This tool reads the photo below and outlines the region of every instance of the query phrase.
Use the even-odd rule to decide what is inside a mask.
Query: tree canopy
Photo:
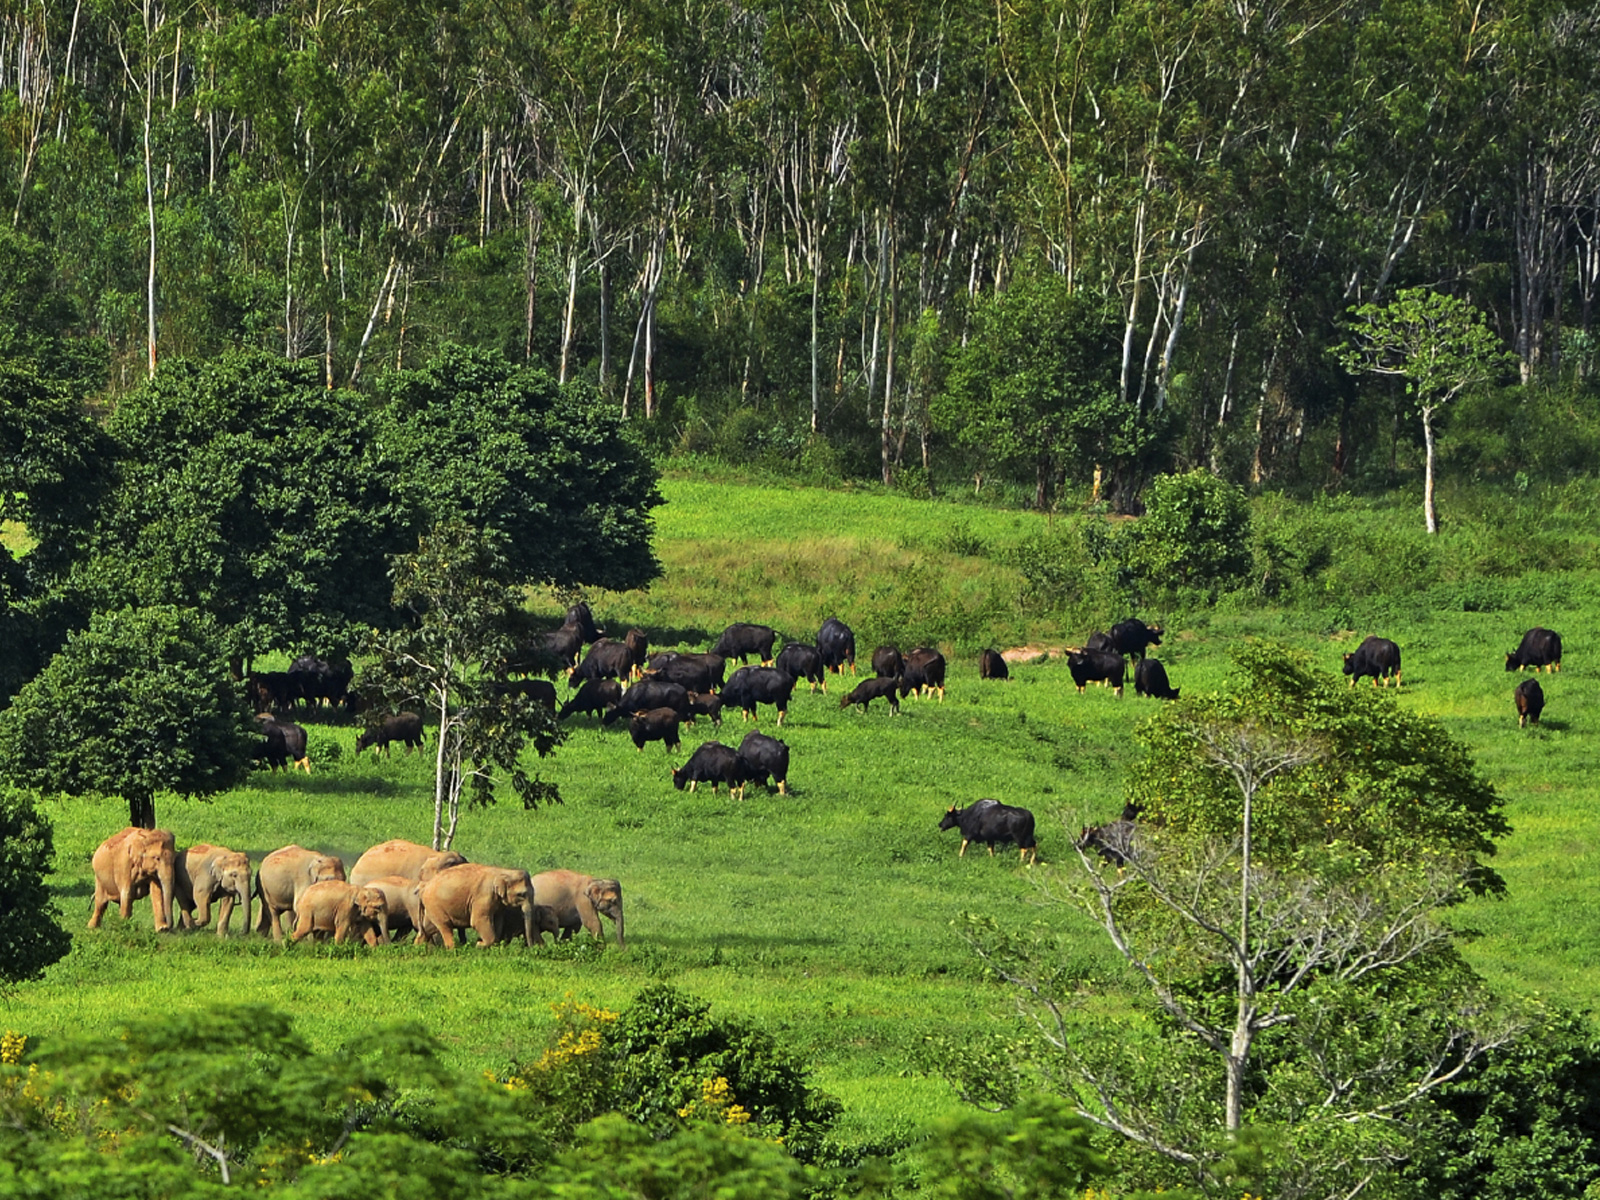
[[[393,473],[398,493],[421,529],[449,519],[465,522],[500,540],[500,567],[506,580],[569,587],[597,586],[620,590],[644,586],[661,572],[650,543],[650,510],[661,502],[653,465],[629,432],[586,385],[559,385],[544,369],[515,367],[498,354],[446,346],[424,367],[387,376],[383,386],[386,403],[379,421],[385,470]]]
[[[76,633],[0,715],[0,767],[11,781],[45,792],[125,797],[131,825],[155,828],[154,797],[159,790],[206,797],[236,785],[246,775],[256,741],[242,698],[228,674],[219,631],[205,614],[168,605],[97,613],[86,630]]]
[[[209,362],[167,360],[150,381],[121,400],[106,426],[114,459],[113,481],[99,510],[89,514],[83,554],[73,564],[63,587],[82,614],[132,604],[165,604],[202,610],[213,619],[234,662],[274,649],[341,653],[350,651],[360,631],[388,621],[386,555],[401,548],[404,527],[386,475],[379,468],[368,403],[354,392],[325,389],[312,362],[291,363],[269,352],[235,352]]]

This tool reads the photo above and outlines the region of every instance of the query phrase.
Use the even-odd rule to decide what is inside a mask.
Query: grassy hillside
[[[218,943],[210,933],[156,938],[145,906],[132,923],[86,932],[92,847],[124,822],[120,805],[52,801],[58,848],[57,896],[75,936],[74,952],[43,981],[0,1000],[0,1026],[41,1035],[219,1000],[262,1000],[295,1012],[306,1035],[325,1045],[374,1020],[413,1018],[445,1037],[461,1064],[494,1071],[537,1051],[557,999],[621,1003],[648,980],[667,977],[724,1009],[762,1021],[817,1064],[817,1081],[846,1102],[847,1135],[873,1141],[915,1127],[953,1102],[948,1087],[913,1070],[923,1037],[940,1031],[971,1037],[1012,1027],[1010,997],[981,971],[951,925],[964,909],[1056,928],[1073,967],[1089,980],[1115,969],[1092,928],[1069,912],[1041,904],[1034,876],[1009,855],[956,857],[956,838],[935,828],[944,808],[988,795],[1032,808],[1040,819],[1043,872],[1070,863],[1069,833],[1118,810],[1134,731],[1155,703],[1095,688],[1077,696],[1059,659],[1017,666],[1009,683],[979,682],[973,646],[1060,645],[1085,635],[1018,609],[1019,577],[1000,552],[1041,527],[1043,517],[859,494],[668,481],[657,530],[666,575],[649,593],[592,597],[603,624],[644,626],[654,644],[704,647],[729,620],[761,620],[807,640],[830,612],[854,624],[864,658],[879,639],[914,644],[925,628],[957,629],[947,700],[908,701],[902,716],[839,710],[837,686],[827,696],[798,692],[781,735],[793,749],[790,795],[677,793],[668,772],[715,731],[702,721],[677,754],[633,750],[624,728],[576,718],[568,742],[538,769],[560,783],[565,804],[530,813],[508,804],[464,814],[457,846],[471,858],[541,869],[562,865],[621,879],[627,907],[628,950],[582,942],[541,951],[279,946],[258,938]],[[1169,622],[1160,657],[1180,688],[1218,687],[1229,669],[1228,648],[1245,636],[1275,637],[1310,649],[1332,672],[1362,633],[1383,632],[1405,648],[1404,705],[1436,715],[1470,746],[1505,797],[1515,831],[1500,855],[1510,897],[1467,907],[1455,919],[1481,932],[1467,953],[1497,985],[1584,1005],[1600,983],[1588,876],[1600,837],[1600,794],[1587,770],[1587,736],[1600,722],[1590,661],[1593,573],[1574,570],[1536,589],[1564,602],[1441,612],[1424,598],[1339,606],[1360,629],[1329,626],[1326,608],[1141,614]],[[210,839],[259,856],[291,841],[353,857],[390,836],[426,840],[432,808],[428,763],[419,757],[355,758],[353,727],[313,725],[314,776],[267,776],[210,804],[160,797],[157,818],[184,843]],[[1534,623],[1563,632],[1568,669],[1543,680],[1550,706],[1541,729],[1518,731],[1502,657]],[[720,739],[736,744],[745,727],[734,713]]]

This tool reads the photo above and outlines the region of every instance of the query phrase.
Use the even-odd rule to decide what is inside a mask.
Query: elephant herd
[[[240,906],[249,929],[253,898],[259,900],[253,929],[282,942],[287,915],[291,940],[363,941],[373,946],[412,932],[416,944],[437,943],[451,949],[471,929],[483,947],[520,938],[528,945],[543,944],[545,933],[564,938],[582,928],[603,939],[602,913],[615,924],[619,948],[625,944],[621,884],[562,869],[531,875],[525,870],[469,862],[461,855],[402,840],[387,841],[364,852],[347,876],[342,859],[292,844],[264,856],[253,878],[246,854],[202,842],[178,853],[172,832],[129,827],[103,842],[92,857],[96,893],[89,928],[98,928],[109,904],[116,899],[122,918],[129,918],[133,901],[150,896],[157,931],[172,930],[175,905],[184,929],[207,926],[213,901],[218,903],[218,937],[226,937],[234,906]]]

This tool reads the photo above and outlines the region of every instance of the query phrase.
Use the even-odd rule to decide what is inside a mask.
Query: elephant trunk
[[[233,885],[232,891],[225,894],[218,920],[218,937],[228,937],[228,928],[232,912],[236,906],[241,911],[244,930],[247,936],[251,926],[251,890],[248,876]]]
[[[625,948],[624,937],[624,926],[623,913],[620,905],[613,914],[618,940],[619,949]]]
[[[535,909],[534,896],[530,893],[522,905],[525,944],[530,948],[534,946],[536,936],[542,946],[542,935],[537,934],[535,928]]]

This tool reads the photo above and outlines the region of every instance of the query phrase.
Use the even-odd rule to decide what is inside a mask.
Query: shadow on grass
[[[648,639],[651,652],[667,649],[677,649],[692,652],[706,652],[715,641],[721,630],[714,632],[696,626],[684,627],[656,626],[647,625],[642,627]]]
[[[251,781],[253,786],[264,791],[288,791],[321,795],[362,795],[384,799],[400,793],[400,786],[395,780],[379,775],[348,772],[332,773],[319,773],[314,770],[312,774],[293,772],[258,776]]]

